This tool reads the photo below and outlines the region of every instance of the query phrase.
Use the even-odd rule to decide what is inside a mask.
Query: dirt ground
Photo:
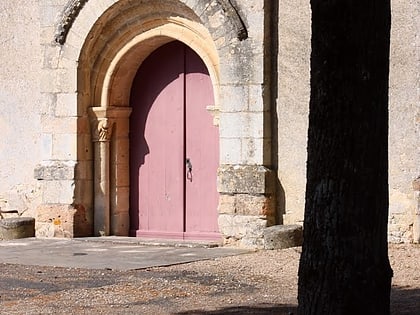
[[[286,250],[264,251],[179,265],[121,272],[109,270],[92,270],[0,264],[0,314],[172,314],[185,315],[250,314],[260,315],[273,314],[285,315],[296,314],[297,294],[297,273],[300,248],[291,248]],[[420,315],[420,245],[401,244],[390,246],[390,259],[394,273],[391,301],[392,315]]]

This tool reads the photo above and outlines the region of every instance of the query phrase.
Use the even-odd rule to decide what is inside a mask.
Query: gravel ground
[[[0,314],[177,314],[181,315],[242,314],[264,315],[269,314],[296,314],[297,273],[300,248],[291,248],[285,250],[265,251],[179,265],[121,272],[109,270],[95,270],[1,264],[0,281]],[[392,315],[420,315],[420,245],[400,244],[402,245],[390,245],[390,259],[394,272],[392,296]]]

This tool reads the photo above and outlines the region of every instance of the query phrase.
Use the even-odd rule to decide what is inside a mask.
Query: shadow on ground
[[[200,310],[194,310],[177,313],[174,313],[174,315],[226,315],[240,315],[244,314],[263,315],[297,315],[297,307],[292,305],[270,304],[260,304],[262,305],[239,306],[235,306],[222,308],[215,310],[206,311]]]
[[[172,314],[174,315],[231,315],[240,315],[244,314],[263,315],[297,315],[297,305],[267,304],[260,304],[262,305],[238,306],[226,307],[214,310],[207,311],[201,310],[193,310],[182,312]],[[391,315],[420,315],[420,289],[409,289],[402,287],[393,286],[391,294]]]
[[[420,288],[412,289],[408,289],[404,287],[397,286],[393,286],[391,292],[391,315],[420,315]]]

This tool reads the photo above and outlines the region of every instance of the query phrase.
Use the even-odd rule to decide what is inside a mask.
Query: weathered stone
[[[250,215],[259,216],[274,216],[275,206],[273,197],[269,195],[260,195],[238,194],[229,195],[225,194],[221,194],[219,201],[219,213],[230,214]]]
[[[34,174],[34,178],[40,180],[69,180],[74,179],[75,167],[76,163],[73,161],[55,161],[53,162],[47,162],[43,164],[40,164],[35,167]]]
[[[62,237],[71,238],[77,236],[87,236],[91,235],[92,228],[91,227],[92,224],[87,212],[82,205],[77,205],[74,207],[70,205],[56,204],[51,204],[47,205],[38,206],[37,213],[37,237]]]
[[[275,225],[266,228],[263,233],[264,237],[264,248],[272,250],[275,249],[282,249],[292,247],[301,246],[303,241],[303,233],[302,226],[298,225]]]
[[[241,194],[265,194],[274,192],[274,180],[273,172],[269,169],[260,165],[220,165],[218,172],[218,191],[221,193],[234,194],[232,193]]]
[[[7,240],[23,238],[31,237],[35,237],[35,219],[31,217],[18,217],[14,218],[8,218],[0,220],[0,240]]]
[[[416,178],[413,182],[413,189],[416,191],[420,191],[420,176]]]
[[[266,227],[272,223],[264,216],[231,215],[225,214],[220,214],[218,219],[219,229],[224,239],[225,244],[237,245],[242,247],[253,248],[262,248],[263,233]]]
[[[205,62],[213,83],[215,107],[219,112],[220,165],[255,165],[251,172],[230,170],[220,175],[219,188],[221,194],[238,197],[221,197],[220,214],[261,216],[264,196],[274,196],[275,182],[286,202],[281,205],[284,223],[296,224],[302,221],[304,212],[306,150],[308,122],[308,103],[310,95],[310,38],[311,33],[310,4],[305,0],[285,1],[245,0],[241,1],[209,0],[126,1],[108,0],[51,0],[47,1],[0,1],[0,14],[4,23],[1,34],[2,60],[0,75],[0,123],[2,130],[0,141],[0,197],[7,199],[11,208],[26,209],[25,215],[36,217],[35,208],[40,204],[82,204],[80,222],[91,222],[94,206],[93,149],[87,110],[89,106],[128,107],[132,79],[140,64],[152,51],[167,40],[176,39],[188,44]],[[418,30],[418,1],[394,0],[392,4],[392,18],[389,89],[389,160],[390,212],[389,240],[400,242],[420,241],[420,183],[412,180],[419,175],[418,129],[420,120],[418,109]],[[130,142],[119,137],[128,134],[129,124],[116,122],[110,155],[111,179],[110,191],[117,192],[117,197],[111,196],[111,210],[115,198],[116,212],[128,211],[128,193],[119,194],[120,186],[128,187],[129,165],[124,161],[128,156]],[[40,198],[22,198],[18,205],[5,194],[11,191],[19,193],[21,185],[39,193]],[[269,180],[270,175],[257,173],[258,165],[271,165],[271,157],[276,165],[279,183]],[[36,222],[41,234],[54,235],[56,227],[49,222]],[[259,241],[249,236],[237,236],[244,244],[258,246]],[[77,168],[58,166],[68,160],[78,162]],[[128,43],[136,38],[148,38],[130,48]],[[35,171],[35,178],[43,181],[33,181],[33,167],[42,161]],[[50,45],[55,40],[66,45]],[[271,224],[266,213],[267,226]],[[121,215],[121,223],[127,219]]]

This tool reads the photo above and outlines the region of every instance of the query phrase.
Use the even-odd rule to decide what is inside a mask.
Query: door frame
[[[205,28],[200,29],[200,33],[183,25],[168,23],[137,35],[118,50],[104,73],[104,81],[101,89],[94,92],[100,99],[101,107],[95,106],[90,108],[89,112],[92,129],[94,152],[94,183],[94,235],[130,235],[129,198],[130,191],[129,182],[129,139],[128,135],[130,110],[129,104],[129,98],[132,82],[137,70],[150,53],[165,43],[175,40],[182,42],[196,52],[207,68],[212,82],[215,104],[207,109],[214,115],[214,123],[217,124],[219,103],[218,90],[219,82],[218,78],[219,66],[216,47]]]
[[[214,103],[214,95],[212,83],[205,65],[201,58],[190,48],[180,41],[173,41],[158,48],[146,59],[148,66],[143,68],[146,62],[139,67],[131,89],[134,97],[130,100],[133,111],[131,117],[135,127],[130,133],[135,137],[130,139],[130,165],[131,185],[133,194],[130,199],[130,224],[130,235],[164,238],[201,239],[220,239],[217,224],[217,214],[218,200],[216,183],[217,169],[219,165],[219,138],[218,129],[214,124],[211,113],[207,111],[207,106]],[[145,91],[150,93],[151,76],[159,82],[168,75],[167,69],[175,69],[170,78],[176,77],[176,81],[168,80],[172,94],[168,94],[168,85],[162,85],[159,93],[152,95],[161,97],[164,89],[172,101],[175,94],[178,102],[170,104],[179,111],[168,116],[167,101],[157,102],[154,96],[145,104],[142,100]],[[194,164],[201,170],[194,181],[188,181],[185,162],[188,157],[193,158]],[[162,148],[175,142],[179,145],[170,148],[170,154],[159,155],[162,163],[150,170],[154,154]],[[151,170],[154,178],[164,178],[167,174],[171,174],[168,187],[160,180],[150,187],[143,180]],[[161,125],[172,125],[171,132],[165,133],[165,127]],[[201,135],[200,140],[194,137],[193,127]],[[141,182],[143,187],[148,186],[144,192],[136,186]],[[165,135],[169,138],[177,134],[176,139],[168,142]],[[190,78],[197,75],[201,78],[197,81]],[[158,70],[159,65],[165,63],[164,68]],[[201,89],[199,94],[192,92],[197,89]],[[163,168],[169,172],[158,173]],[[151,127],[154,133],[146,133]],[[170,190],[160,191],[166,186]],[[160,108],[158,116],[154,111]],[[145,90],[143,83],[149,86]],[[175,166],[167,169],[166,165]],[[203,198],[208,198],[203,205]],[[162,198],[168,194],[172,197]],[[193,67],[197,67],[196,74]],[[156,191],[161,192],[155,196]],[[183,73],[178,76],[178,71]],[[166,124],[161,119],[166,119]],[[172,165],[176,160],[176,166]],[[201,196],[198,200],[195,196]]]

